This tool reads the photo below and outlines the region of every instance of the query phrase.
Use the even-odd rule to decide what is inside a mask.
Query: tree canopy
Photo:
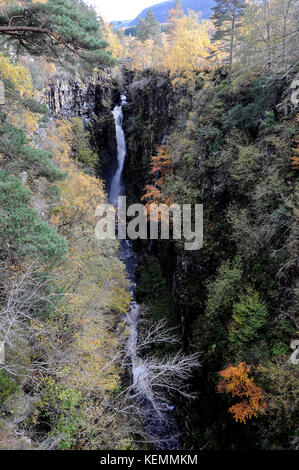
[[[222,43],[222,50],[229,53],[229,74],[231,75],[232,72],[233,56],[237,29],[241,26],[241,18],[243,17],[246,4],[245,0],[217,0],[216,6],[212,8],[213,12],[212,19],[216,28],[216,31],[212,40]]]
[[[48,60],[71,63],[80,60],[83,68],[104,67],[111,65],[115,62],[107,50],[108,44],[102,37],[99,23],[97,19],[95,10],[78,0],[49,0],[45,3],[28,0],[24,3],[11,3],[0,7],[0,35],[5,37],[5,42],[9,38],[11,43],[19,53],[26,53],[37,56],[45,56]]]
[[[160,39],[161,35],[161,27],[154,14],[152,9],[150,9],[147,13],[145,19],[140,19],[138,24],[137,27],[137,38],[142,41],[144,41],[150,39],[157,41]]]

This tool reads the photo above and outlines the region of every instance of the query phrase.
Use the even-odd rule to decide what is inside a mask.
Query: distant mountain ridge
[[[147,8],[142,11],[130,24],[131,27],[137,25],[139,18],[144,18],[148,10],[149,10],[151,7],[157,19],[161,23],[166,23],[168,18],[168,14],[169,10],[173,8],[174,4],[174,0],[165,1]],[[182,5],[185,13],[188,13],[188,10],[192,10],[196,12],[202,12],[201,19],[208,19],[211,15],[211,9],[215,4],[215,0],[182,0]]]

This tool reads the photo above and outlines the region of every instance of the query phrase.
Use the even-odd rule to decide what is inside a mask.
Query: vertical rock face
[[[94,116],[92,125],[93,129],[93,143],[99,154],[99,162],[98,173],[106,182],[106,187],[109,188],[112,176],[117,168],[117,148],[114,118],[112,112],[116,104],[119,104],[121,91],[118,84],[109,77],[105,77],[100,80],[97,83],[94,90]]]
[[[97,169],[98,175],[104,178],[108,184],[116,164],[116,141],[114,121],[113,116],[111,111],[118,102],[120,98],[120,90],[118,84],[114,81],[109,73],[105,73],[96,80],[83,83],[81,80],[62,75],[56,76],[52,79],[48,86],[43,92],[43,100],[47,103],[52,119],[60,118],[69,119],[77,116],[81,117],[86,127],[90,131],[92,147],[99,153],[99,161]]]
[[[63,116],[67,118],[79,116],[91,118],[95,105],[95,85],[92,83],[85,84],[67,78],[59,77],[54,77],[51,82],[45,93],[46,100],[48,104],[50,111],[53,116]]]
[[[124,128],[127,139],[127,154],[125,170],[125,174],[127,178],[127,190],[129,201],[139,201],[143,193],[145,184],[149,182],[149,172],[151,160],[151,156],[155,154],[158,146],[164,144],[168,129],[172,121],[172,109],[173,93],[169,78],[167,75],[144,72],[132,80],[131,76],[126,77],[129,82],[127,92],[128,106],[124,107]]]

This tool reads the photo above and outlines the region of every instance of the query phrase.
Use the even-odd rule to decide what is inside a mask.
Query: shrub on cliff
[[[15,392],[17,387],[16,386],[14,382],[1,370],[0,371],[0,410],[7,398]]]
[[[257,341],[261,340],[260,333],[261,328],[265,325],[268,314],[266,306],[261,300],[259,294],[251,289],[248,289],[246,294],[240,297],[239,302],[235,303],[233,307],[233,313],[231,322],[229,326],[229,340],[231,347],[231,349],[237,357],[244,357],[244,352],[254,347]]]

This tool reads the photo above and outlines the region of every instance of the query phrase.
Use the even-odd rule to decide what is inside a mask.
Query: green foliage
[[[295,414],[292,408],[294,384],[290,370],[284,375],[284,365],[273,371],[273,382],[269,385],[271,370],[268,361],[275,359],[285,365],[291,353],[290,342],[296,336],[294,317],[296,309],[296,210],[295,177],[290,168],[292,149],[295,145],[294,116],[286,104],[289,91],[287,84],[259,71],[242,73],[231,83],[226,77],[226,68],[222,67],[213,73],[207,72],[202,86],[192,93],[180,88],[171,94],[164,93],[165,104],[157,103],[160,91],[152,89],[156,77],[148,72],[138,76],[138,83],[144,83],[132,97],[132,112],[127,122],[128,149],[130,157],[130,176],[135,190],[141,178],[146,174],[150,156],[154,155],[153,144],[160,130],[168,123],[167,143],[173,166],[173,174],[163,183],[163,194],[179,203],[204,203],[204,248],[198,252],[187,254],[180,243],[166,242],[154,244],[154,251],[169,277],[173,275],[172,292],[175,309],[183,320],[186,344],[193,350],[203,353],[203,364],[193,384],[200,397],[191,411],[200,442],[209,442],[210,448],[286,448],[297,445],[298,440],[293,443]],[[217,372],[235,362],[244,360],[253,365],[257,384],[273,394],[271,398],[273,411],[269,411],[256,422],[248,422],[243,429],[233,427],[224,414],[223,403],[215,394]],[[165,293],[169,292],[168,282],[162,287],[160,270],[143,262],[138,281],[138,299],[149,305],[149,313],[157,318],[163,317],[169,311],[164,305]],[[281,382],[280,374],[287,379],[288,386]],[[255,370],[263,368],[262,378]],[[168,109],[167,119],[161,112]],[[275,409],[279,409],[279,417],[275,416]],[[148,129],[152,132],[149,140]]]
[[[27,1],[25,6],[18,4],[7,8],[4,14],[0,14],[0,34],[5,36],[7,40],[21,51],[34,55],[56,58],[62,62],[61,58],[74,65],[79,60],[82,67],[90,70],[94,67],[107,67],[115,63],[107,49],[108,45],[102,38],[100,26],[93,8],[78,0],[49,0],[43,3]],[[7,32],[6,28],[11,18],[14,18],[15,32]],[[25,27],[29,30],[17,30],[17,27]],[[30,28],[34,27],[41,28],[38,32]]]
[[[275,123],[276,122],[275,115],[274,111],[266,111],[265,116],[264,122],[263,120],[261,124],[261,125],[267,128],[271,128]]]
[[[83,424],[84,420],[83,397],[81,391],[56,383],[53,378],[49,378],[44,381],[44,385],[41,396],[41,400],[38,407],[38,414],[34,420],[37,424],[40,422],[47,421],[50,428],[50,434],[53,436],[61,436],[60,449],[65,451],[71,447],[73,439],[78,432],[78,428]]]
[[[33,173],[36,177],[43,176],[47,178],[51,181],[56,181],[65,177],[65,173],[60,170],[51,160],[52,156],[50,153],[40,149],[34,148],[31,145],[23,130],[19,129],[12,125],[5,125],[5,115],[4,115],[0,124],[0,155],[2,158],[2,167],[3,167],[11,172],[18,173],[25,170]]]
[[[149,305],[151,312],[151,318],[155,321],[165,317],[171,325],[177,320],[172,316],[174,315],[172,299],[168,291],[166,278],[163,274],[161,267],[157,259],[150,257],[147,262],[139,271],[139,278],[137,288],[137,297],[139,301],[145,302]],[[151,287],[150,292],[148,288],[149,284]]]
[[[71,144],[73,153],[75,157],[84,164],[88,166],[93,167],[97,164],[98,160],[98,155],[94,152],[92,150],[90,146],[90,133],[86,130],[82,121],[79,117],[76,117],[71,120],[72,140]]]
[[[15,383],[9,378],[5,372],[0,369],[0,409],[1,409],[5,402],[7,398],[9,398],[17,389],[17,387]]]
[[[242,265],[240,259],[236,258],[233,263],[226,261],[222,263],[217,272],[217,276],[214,282],[210,283],[208,286],[208,296],[205,313],[208,318],[216,318],[219,314],[223,316],[230,310],[235,299],[238,295],[242,278]]]
[[[268,211],[266,215],[262,213],[257,214],[245,208],[235,207],[231,206],[227,212],[227,219],[231,225],[232,229],[231,239],[235,241],[238,253],[245,259],[252,259],[258,255],[263,256],[275,247],[277,240],[275,236],[283,231],[286,227],[290,227],[293,219],[292,214],[292,209],[287,204],[281,203],[278,208],[268,207]],[[259,204],[261,209],[267,207],[267,203],[266,196],[264,202]],[[269,263],[273,261],[270,258]]]
[[[216,0],[216,4],[212,9],[213,13],[211,17],[216,30],[211,41],[220,42],[219,50],[229,53],[229,75],[231,75],[236,34],[237,29],[240,28],[242,19],[246,5],[245,0]]]
[[[250,289],[248,289],[246,294],[241,296],[239,302],[233,305],[233,313],[232,320],[229,327],[229,340],[231,348],[238,357],[247,349],[253,346],[259,338],[260,329],[265,325],[268,314],[266,306],[260,299],[259,293]]]
[[[203,138],[206,140],[208,140],[216,138],[219,134],[220,132],[218,128],[210,124],[206,125],[203,125],[201,126],[197,129],[196,130],[197,135],[201,138]]]
[[[229,116],[226,125],[227,128],[233,126],[238,126],[242,128],[248,129],[256,125],[256,117],[255,108],[254,104],[249,104],[251,105],[244,106],[240,104],[236,104],[229,112]],[[258,114],[258,118],[260,117]]]
[[[78,157],[79,161],[80,161],[86,165],[91,167],[95,166],[98,161],[98,156],[96,153],[89,149],[80,149],[78,155]]]
[[[54,261],[64,256],[67,250],[67,243],[65,239],[58,235],[54,228],[50,226],[47,222],[41,220],[36,211],[30,208],[30,192],[24,189],[19,179],[10,175],[1,169],[0,174],[0,229],[1,251],[9,255],[28,256],[42,256],[45,260]]]
[[[249,89],[249,96],[252,102],[244,104],[238,103],[229,110],[227,119],[225,120],[224,125],[227,129],[235,126],[241,129],[249,130],[253,132],[256,132],[262,123],[268,127],[272,125],[275,121],[275,117],[273,113],[273,105],[276,101],[282,88],[282,83],[278,80],[268,84],[265,79],[261,78],[251,82]]]
[[[38,113],[43,115],[42,120],[44,123],[48,122],[49,118],[49,110],[46,104],[38,102],[37,100],[30,98],[23,100],[22,104],[30,110],[30,111],[34,113]]]
[[[232,179],[236,184],[234,190],[235,192],[237,190],[240,194],[244,196],[246,195],[250,196],[250,193],[254,184],[257,180],[257,171],[261,164],[261,155],[259,149],[253,145],[241,145],[235,144],[237,151],[237,158],[233,159],[231,166],[231,175]]]
[[[139,18],[139,22],[137,25],[136,32],[137,38],[141,41],[145,41],[151,39],[157,42],[161,39],[161,27],[154,14],[152,9],[149,9],[146,14],[146,17],[143,19]]]
[[[216,0],[216,5],[212,8],[213,12],[212,19],[214,23],[216,28],[216,32],[214,36],[214,40],[220,40],[224,38],[230,37],[231,30],[228,28],[227,23],[231,23],[234,18],[236,28],[241,26],[241,19],[244,14],[245,2],[244,0],[229,0],[231,1],[223,0]]]
[[[268,406],[263,425],[259,428],[257,437],[262,443],[262,447],[266,449],[284,450],[296,447],[298,443],[299,432],[298,425],[298,383],[299,379],[298,366],[288,363],[284,360],[277,360],[272,362],[268,361],[258,366],[259,377],[259,384],[263,387],[267,394],[267,404]]]
[[[271,342],[271,352],[270,357],[275,360],[279,359],[283,357],[288,358],[290,354],[290,344],[296,336],[297,333],[295,325],[289,322],[288,318],[284,318],[277,322],[273,325],[271,325],[271,333],[270,333],[272,341]]]
[[[168,327],[177,327],[177,317],[172,299],[167,285],[167,281],[158,260],[155,257],[151,256],[143,266],[138,269],[138,280],[136,293],[138,302],[142,304],[148,314],[146,318],[148,321],[155,323],[162,319],[166,320]],[[158,356],[163,357],[168,353],[173,352],[177,345],[161,344],[152,346],[153,352]]]

